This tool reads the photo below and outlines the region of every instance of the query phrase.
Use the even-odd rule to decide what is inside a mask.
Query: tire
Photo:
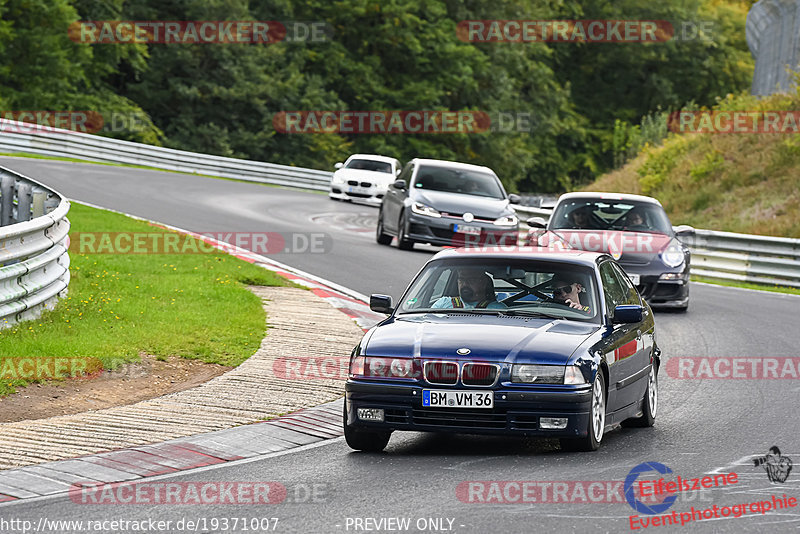
[[[392,236],[384,233],[383,220],[382,211],[381,211],[378,218],[376,230],[376,240],[378,244],[383,245],[387,245],[391,244],[392,240]]]
[[[655,363],[651,367],[650,373],[648,379],[648,385],[643,396],[642,407],[642,416],[635,418],[628,419],[622,422],[624,427],[653,427],[657,413],[658,405],[658,381],[657,377],[658,369]]]
[[[389,431],[370,431],[358,430],[347,424],[347,406],[345,400],[343,410],[343,421],[344,433],[347,444],[353,449],[365,452],[379,452],[383,451],[389,441],[391,434]]]
[[[587,432],[587,436],[580,438],[562,438],[560,442],[562,450],[571,451],[581,451],[585,452],[597,450],[600,446],[604,434],[606,415],[606,396],[604,380],[602,371],[599,368],[592,388],[592,398]]]
[[[414,246],[414,241],[405,237],[406,226],[405,215],[403,212],[398,222],[398,228],[397,245],[399,249],[404,250],[412,250]]]

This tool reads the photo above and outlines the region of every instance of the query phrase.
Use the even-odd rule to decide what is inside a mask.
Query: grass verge
[[[800,295],[800,289],[797,288],[773,285],[764,285],[728,280],[721,280],[708,278],[700,276],[692,275],[691,277],[691,281],[723,286],[757,290],[764,291],[797,295]]]
[[[291,283],[269,271],[216,250],[212,253],[184,254],[71,254],[69,294],[51,311],[45,312],[39,319],[21,323],[0,332],[0,396],[15,392],[15,387],[29,383],[9,373],[6,358],[97,358],[105,368],[114,368],[125,362],[138,360],[141,351],[161,358],[174,355],[232,366],[239,364],[255,352],[265,332],[265,314],[259,298],[250,292],[244,285],[287,286]],[[73,203],[69,215],[72,225],[71,232],[118,232],[171,233],[167,230],[122,215]]]

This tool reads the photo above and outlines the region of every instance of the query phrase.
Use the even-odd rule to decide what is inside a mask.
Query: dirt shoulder
[[[88,379],[80,378],[34,384],[18,389],[17,393],[0,398],[0,423],[5,423],[45,418],[125,405],[182,391],[198,385],[224,373],[233,368],[179,357],[171,357],[163,361],[151,355],[141,354],[141,361],[126,364],[113,371],[105,371],[99,376]]]

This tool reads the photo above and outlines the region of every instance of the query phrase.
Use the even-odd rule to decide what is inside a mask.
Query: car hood
[[[343,180],[348,180],[367,181],[376,184],[388,184],[394,182],[395,178],[391,173],[387,173],[357,169],[348,169],[344,168],[335,171],[334,176]]]
[[[367,340],[364,354],[372,356],[452,360],[488,361],[497,363],[532,362],[547,364],[566,364],[574,351],[592,334],[598,330],[600,326],[576,321],[539,319],[535,318],[482,316],[463,314],[434,314],[430,313],[397,317],[375,328]],[[458,348],[468,348],[471,352],[468,356],[457,355]]]
[[[478,217],[495,219],[501,216],[513,213],[507,199],[496,199],[471,195],[433,191],[413,190],[413,200],[427,205],[441,212],[460,215],[469,212]]]
[[[588,251],[608,253],[621,263],[636,264],[646,264],[656,259],[659,253],[666,249],[673,237],[663,234],[625,231],[605,230],[560,230],[549,231],[539,238],[539,246],[547,246],[552,243],[565,242],[570,248]]]

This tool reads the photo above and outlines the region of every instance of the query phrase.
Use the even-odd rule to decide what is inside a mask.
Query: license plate
[[[422,404],[424,407],[457,408],[493,408],[493,392],[489,391],[460,390],[423,390]]]
[[[348,193],[367,194],[370,190],[367,188],[358,187],[350,186],[348,189]]]
[[[640,275],[638,274],[630,274],[628,275],[633,284],[638,286],[640,283]]]
[[[470,235],[481,235],[481,228],[476,226],[472,226],[455,224],[454,227],[454,233],[460,233]]]

